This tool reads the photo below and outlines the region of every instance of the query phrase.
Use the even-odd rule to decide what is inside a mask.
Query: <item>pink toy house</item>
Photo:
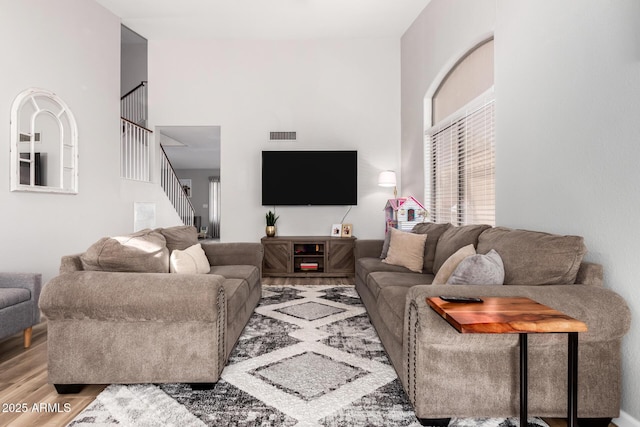
[[[417,223],[424,222],[428,216],[428,212],[421,203],[412,196],[411,196],[394,199],[389,199],[385,207],[385,216],[386,224],[385,233],[391,228],[394,228],[405,231],[410,231]]]

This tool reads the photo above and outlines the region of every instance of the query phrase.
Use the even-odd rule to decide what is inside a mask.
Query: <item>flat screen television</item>
[[[262,205],[357,205],[357,151],[262,151]]]

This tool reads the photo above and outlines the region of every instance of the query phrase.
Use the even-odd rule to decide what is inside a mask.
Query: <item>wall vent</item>
[[[287,131],[285,132],[270,132],[270,141],[295,141],[297,140],[296,133],[295,131]]]

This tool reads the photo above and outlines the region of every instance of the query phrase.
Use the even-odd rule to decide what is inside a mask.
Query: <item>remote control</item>
[[[443,300],[443,301],[457,303],[482,303],[483,301],[482,299],[474,297],[468,297],[448,296],[440,296],[439,298]]]

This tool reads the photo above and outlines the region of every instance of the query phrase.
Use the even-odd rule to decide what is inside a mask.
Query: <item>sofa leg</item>
[[[216,383],[191,383],[189,384],[191,388],[191,389],[195,391],[198,390],[198,391],[205,390],[210,390],[214,387]]]
[[[76,394],[80,392],[83,388],[85,384],[54,384],[54,386],[58,394]]]
[[[418,418],[419,421],[422,426],[440,427],[444,427],[448,426],[449,422],[450,422],[451,418],[433,418],[435,419],[427,418]]]
[[[31,346],[32,334],[32,327],[27,327],[29,328],[24,329],[23,333],[24,343],[24,347],[25,349],[30,347]]]
[[[608,427],[613,419],[611,418],[578,418],[578,425],[581,427]]]

